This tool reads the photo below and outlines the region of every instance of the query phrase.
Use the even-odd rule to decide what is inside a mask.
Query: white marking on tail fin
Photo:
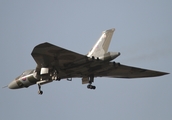
[[[93,57],[91,56],[98,57],[99,57],[105,54],[106,53],[107,53],[109,47],[110,41],[111,43],[112,36],[115,30],[114,28],[112,29],[111,29],[104,31],[103,32],[101,36],[96,43],[89,53],[86,55],[89,57]]]

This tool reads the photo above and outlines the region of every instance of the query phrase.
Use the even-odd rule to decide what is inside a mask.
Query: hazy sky
[[[61,0],[47,0],[32,0],[28,1],[20,0],[0,0],[0,74],[1,78],[0,83],[2,87],[8,84],[25,70],[35,68],[37,65],[30,54],[34,46],[43,42],[48,42],[85,55],[93,46],[104,30],[112,28],[116,29],[113,36],[109,50],[122,53],[115,61],[128,65],[167,72],[172,73],[172,0],[144,0],[140,1],[134,0],[129,1],[125,0],[87,0],[82,2],[78,0],[69,1]],[[89,90],[86,85],[81,85],[81,79],[75,79],[71,82],[64,80],[47,84],[41,87],[45,94],[41,96],[37,94],[38,89],[37,85],[32,86],[27,89],[11,90],[7,88],[0,90],[0,120],[33,120],[37,119],[42,120],[90,120],[172,120],[172,74],[161,77],[129,80],[125,79],[109,78],[96,78],[94,84],[98,88],[95,90]]]

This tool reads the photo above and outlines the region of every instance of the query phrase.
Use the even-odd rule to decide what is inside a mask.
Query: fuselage
[[[98,61],[94,62],[95,60],[92,58],[86,58],[91,62],[84,63],[86,62],[81,60],[76,62],[78,64],[76,65],[74,63],[74,66],[68,66],[66,70],[64,71],[71,71],[69,72],[70,74],[72,69],[73,70],[72,72],[77,76],[72,76],[75,77],[80,77],[81,75],[76,73],[87,73],[83,68],[83,66],[87,66],[86,65],[90,66],[91,69],[90,70],[94,70],[96,72],[101,71],[103,70],[103,66],[106,66],[107,63],[112,60],[119,56],[121,54],[118,52],[109,52],[105,54],[102,56],[98,58],[101,60],[95,59]],[[51,82],[56,79],[52,79],[50,76],[50,79],[41,80],[40,77],[41,77],[39,73],[38,75],[35,69],[31,69],[33,70],[28,70],[24,71],[21,75],[14,79],[8,86],[11,90],[12,89],[27,88],[28,87],[35,84],[41,84],[39,85],[45,84]],[[71,78],[68,76],[64,76],[60,75],[62,79],[63,78]],[[99,68],[97,67],[101,67],[101,69]],[[89,73],[89,69],[88,72]]]

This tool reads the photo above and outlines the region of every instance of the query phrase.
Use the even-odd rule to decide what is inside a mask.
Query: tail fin
[[[101,36],[94,46],[91,50],[87,55],[89,57],[93,57],[91,56],[98,57],[99,57],[106,53],[107,53],[109,46],[109,45],[111,41],[112,36],[115,30],[114,28],[112,29],[111,29],[104,31],[103,32]]]

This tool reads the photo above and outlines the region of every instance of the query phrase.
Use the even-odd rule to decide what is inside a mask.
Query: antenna
[[[5,88],[9,86],[7,85],[3,87],[1,88]]]

